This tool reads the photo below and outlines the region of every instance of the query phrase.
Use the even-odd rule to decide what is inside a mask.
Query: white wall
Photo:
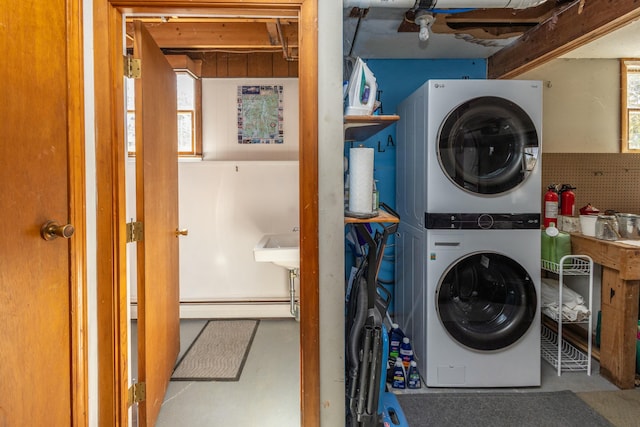
[[[214,301],[264,300],[276,298],[289,298],[288,270],[273,264],[253,261],[253,248],[264,234],[287,232],[298,226],[298,161],[213,162],[204,161],[196,163],[179,163],[180,198],[179,203],[180,227],[189,229],[189,235],[180,239],[180,298],[181,302]]]
[[[543,80],[545,83],[543,95],[543,153],[620,153],[620,71],[618,59],[555,59],[533,70],[519,76],[518,79]]]
[[[203,148],[205,160],[297,160],[299,148],[299,121],[298,78],[254,78],[234,79],[226,78],[224,79],[203,79],[202,86]],[[237,89],[239,85],[283,85],[283,120],[284,144],[238,144],[237,139]]]
[[[86,275],[87,346],[88,412],[87,417],[89,426],[98,426],[98,324],[97,313],[98,309],[97,298],[97,196],[96,156],[95,137],[95,113],[93,58],[93,0],[84,0],[82,5],[83,15],[84,43],[83,47],[84,67],[85,160],[86,230]]]

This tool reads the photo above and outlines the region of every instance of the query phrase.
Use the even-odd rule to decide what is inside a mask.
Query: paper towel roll
[[[360,148],[350,148],[349,171],[349,211],[355,214],[369,214],[373,212],[372,204],[373,179],[374,153],[373,148]]]

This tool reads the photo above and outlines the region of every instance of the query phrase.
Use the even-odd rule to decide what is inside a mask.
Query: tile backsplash
[[[598,208],[602,212],[607,209],[612,209],[618,212],[633,213],[640,214],[640,154],[598,153],[542,153],[542,198],[549,184],[570,184],[575,187],[576,203],[576,215],[579,208],[589,203]]]

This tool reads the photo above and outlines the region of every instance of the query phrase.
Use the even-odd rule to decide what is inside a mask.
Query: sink
[[[254,259],[258,262],[270,262],[274,264],[290,270],[299,268],[300,264],[299,237],[299,232],[288,232],[290,233],[272,234],[264,235],[254,248]]]

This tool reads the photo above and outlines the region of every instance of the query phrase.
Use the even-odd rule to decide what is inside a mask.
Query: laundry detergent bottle
[[[393,370],[392,388],[399,389],[406,389],[406,373],[402,359],[398,357],[395,362]]]
[[[399,356],[400,346],[404,337],[404,334],[397,323],[393,323],[389,335],[389,364],[391,368],[395,361]]]
[[[410,366],[410,362],[413,361],[414,356],[412,347],[410,341],[409,337],[404,337],[400,349],[400,358],[401,358],[405,368],[405,370],[408,370]]]
[[[421,388],[421,380],[416,361],[412,360],[410,364],[409,370],[407,374],[407,387],[410,389],[417,389]]]

